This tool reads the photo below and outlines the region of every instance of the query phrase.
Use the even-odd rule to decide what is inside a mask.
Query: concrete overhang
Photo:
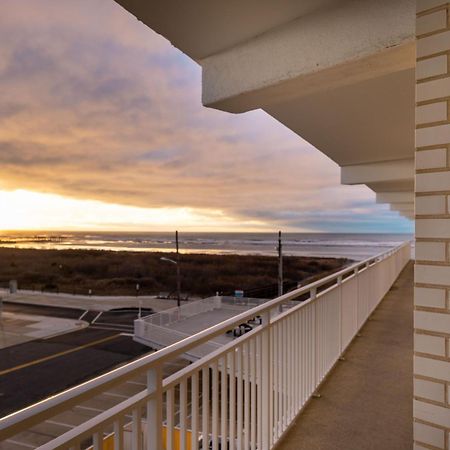
[[[408,0],[392,1],[365,1],[340,2],[306,16],[301,17],[232,48],[201,61],[203,69],[203,101],[205,105],[231,112],[241,112],[257,108],[261,108],[305,139],[340,165],[400,159],[413,157],[414,141],[415,37],[415,1]]]
[[[381,192],[376,194],[376,202],[381,204],[384,203],[414,203],[414,192]]]
[[[376,192],[384,192],[394,190],[397,184],[398,191],[407,190],[413,190],[414,180],[414,158],[399,160],[378,162],[345,166],[341,167],[341,183],[349,185],[360,184],[367,184]]]
[[[312,144],[341,166],[374,162],[414,158],[414,85],[415,81],[414,70],[411,69],[360,82],[352,85],[323,91],[305,97],[267,106],[264,110]]]
[[[333,3],[310,14],[292,18],[289,22],[266,31],[260,35],[199,61],[203,68],[203,103],[207,106],[231,112],[241,112],[309,95],[316,92],[339,87],[413,68],[415,64],[415,0],[348,0]]]
[[[395,211],[397,211],[405,213],[409,213],[414,212],[414,204],[391,204],[390,206],[390,210]]]
[[[403,208],[397,209],[394,211],[400,212],[398,213],[404,217],[414,219],[415,215],[415,210],[413,205],[412,207],[411,207],[407,209]],[[392,210],[394,210],[393,208]]]
[[[115,0],[139,20],[166,38],[174,45],[193,59],[199,61],[212,55],[220,53],[262,35],[270,30],[281,27],[295,19],[313,14],[318,11],[339,3],[339,0],[193,0]]]
[[[400,211],[405,212],[405,211],[412,212],[414,211],[414,203],[393,203],[391,204],[390,205],[390,210]]]

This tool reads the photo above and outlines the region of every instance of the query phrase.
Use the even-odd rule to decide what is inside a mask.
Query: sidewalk
[[[85,310],[107,311],[115,308],[132,307],[136,308],[140,305],[144,308],[151,308],[157,312],[176,306],[176,300],[170,299],[159,299],[154,296],[92,296],[74,295],[62,293],[44,293],[37,291],[20,290],[16,293],[12,294],[6,293],[6,291],[0,292],[0,296],[6,301],[14,303],[20,303],[44,306],[48,306],[70,308]]]
[[[0,349],[30,341],[37,339],[41,339],[51,337],[60,334],[78,330],[88,326],[87,322],[69,319],[14,313],[4,311],[0,313]]]

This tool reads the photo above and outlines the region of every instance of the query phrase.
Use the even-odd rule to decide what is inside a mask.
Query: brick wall
[[[416,255],[415,278],[414,391],[414,449],[441,449],[450,450],[450,241],[450,45],[450,3],[437,0],[417,0],[417,21],[416,26],[417,46],[416,135]]]

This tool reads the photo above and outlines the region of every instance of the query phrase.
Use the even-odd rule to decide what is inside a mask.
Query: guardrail
[[[238,449],[267,450],[273,448],[384,296],[410,258],[410,244],[406,244],[348,267],[341,271],[263,304],[150,355],[144,357],[0,420],[0,440],[10,437],[139,374],[147,373],[147,389],[41,446],[41,450],[56,449],[103,448],[103,436],[113,436],[115,450],[124,448],[158,450],[165,449]],[[163,366],[191,349],[208,341],[256,315],[262,316],[262,325],[165,379],[162,375]],[[283,304],[304,295],[309,293],[309,299],[277,315]],[[124,423],[129,423],[131,430],[124,441]]]
[[[243,310],[256,307],[268,301],[268,299],[215,296],[196,301],[143,317],[134,321],[134,336],[135,340],[156,349],[164,348],[182,340],[194,333],[188,333],[180,331],[176,328],[178,323],[181,323],[189,319],[214,310],[231,311],[228,316],[240,314]],[[194,361],[223,346],[224,342],[216,342],[211,340],[203,345],[196,347],[194,352],[190,351],[183,355],[190,361]],[[227,318],[222,316],[222,320],[218,320],[210,325],[214,325]]]
[[[179,307],[175,307],[152,314],[139,319],[138,322],[144,321],[143,322],[159,326],[170,326],[170,324],[202,313],[210,311],[220,306],[220,299],[213,297],[214,298],[202,299],[182,305]]]

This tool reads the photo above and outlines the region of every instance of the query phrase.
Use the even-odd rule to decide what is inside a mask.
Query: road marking
[[[0,376],[22,369],[53,359],[72,353],[112,340],[118,338],[120,335],[120,333],[115,335],[106,337],[80,346],[70,349],[51,355],[16,366],[11,368],[0,371]]]

